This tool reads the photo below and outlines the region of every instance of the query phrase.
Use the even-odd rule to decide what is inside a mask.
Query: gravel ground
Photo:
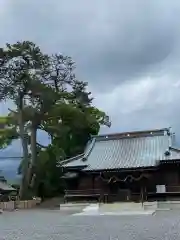
[[[117,239],[127,240],[180,240],[180,212],[176,211],[170,211],[160,212],[152,216],[79,216],[72,216],[72,213],[65,212],[61,212],[58,210],[34,210],[30,211],[20,211],[9,213],[4,213],[0,215],[0,240],[53,240],[119,240]]]

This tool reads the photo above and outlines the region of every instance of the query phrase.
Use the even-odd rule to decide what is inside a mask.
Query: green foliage
[[[43,184],[43,191],[44,197],[52,197],[62,192],[62,182],[60,179],[61,173],[59,168],[57,168],[57,163],[59,159],[58,156],[62,156],[64,155],[64,151],[60,149],[57,149],[55,146],[51,145],[45,150],[47,151],[41,151],[38,157],[38,165],[36,169],[37,178],[35,187],[38,192],[40,184]]]
[[[22,141],[23,151],[24,156],[19,168],[19,172],[23,174],[23,184],[28,186],[38,194],[40,187],[45,197],[52,196],[62,189],[62,183],[60,180],[60,169],[57,168],[57,161],[70,157],[83,152],[85,145],[92,135],[98,134],[101,124],[108,125],[109,120],[105,113],[101,111],[92,105],[92,100],[91,93],[87,91],[88,83],[76,79],[75,72],[75,65],[71,58],[61,54],[49,55],[43,54],[38,46],[31,42],[26,41],[24,42],[18,42],[12,45],[7,44],[6,48],[0,50],[0,101],[11,99],[15,103],[16,109],[12,110],[8,116],[0,119],[0,126],[1,122],[10,127],[1,129],[0,147],[4,147],[11,143],[12,140],[20,137]],[[46,147],[40,145],[36,139],[36,133],[38,129],[46,131],[51,139],[51,144]],[[30,145],[31,152],[27,153],[27,145]]]
[[[43,64],[45,64],[47,56],[41,53],[40,49],[32,42],[25,41],[23,42],[18,42],[12,45],[7,44],[5,49],[1,49],[0,60],[0,76],[1,80],[0,85],[0,99],[11,99],[16,103],[20,93],[24,96],[34,90],[37,85],[37,79],[42,69]]]
[[[18,139],[19,136],[16,130],[16,127],[11,125],[11,118],[7,116],[3,117],[0,117],[0,149],[5,148],[12,143],[13,140]]]

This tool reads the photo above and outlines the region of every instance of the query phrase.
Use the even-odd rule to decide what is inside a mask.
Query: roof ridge
[[[87,150],[86,150],[82,153],[73,157],[66,159],[62,161],[60,161],[58,162],[58,166],[63,166],[61,165],[67,164],[74,161],[81,159],[86,160],[91,152],[94,146],[96,139],[94,138],[92,138],[92,140],[89,144],[89,142],[86,144]]]
[[[118,132],[110,133],[97,135],[93,135],[92,137],[96,137],[97,139],[97,137],[112,136],[119,135],[132,134],[136,134],[147,133],[156,132],[169,131],[170,129],[170,127],[168,128],[153,129],[141,130],[132,131]]]
[[[177,147],[170,146],[169,149],[172,150],[180,152],[180,148],[175,148]]]
[[[89,146],[88,151],[84,154],[83,159],[86,160],[90,154],[95,144],[96,140],[96,138],[92,138],[92,140]]]
[[[163,128],[159,129],[148,130],[138,131],[134,131],[124,132],[116,133],[104,134],[93,136],[92,137],[96,138],[98,140],[107,140],[116,139],[125,138],[142,137],[155,136],[159,135],[160,136],[165,135],[170,135],[171,133],[171,128]],[[165,133],[166,131],[166,134]]]
[[[63,165],[68,163],[72,161],[78,160],[80,158],[84,156],[84,153],[80,154],[79,154],[73,157],[66,159],[62,161],[61,162],[60,160],[58,165]]]

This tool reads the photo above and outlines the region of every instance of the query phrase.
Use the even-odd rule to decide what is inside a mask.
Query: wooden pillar
[[[147,178],[143,177],[140,181],[141,191],[141,202],[143,207],[144,201],[145,200],[147,200],[147,192],[146,188],[147,184]]]
[[[144,188],[142,184],[141,189],[141,202],[143,208],[144,200]]]
[[[147,187],[145,185],[144,192],[144,198],[146,202],[147,200]]]
[[[92,187],[94,190],[95,177],[93,173],[92,178]]]

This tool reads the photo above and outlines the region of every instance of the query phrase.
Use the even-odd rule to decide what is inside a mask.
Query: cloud
[[[13,43],[18,40],[30,40],[36,42],[44,51],[49,53],[60,52],[72,56],[77,65],[77,74],[79,78],[88,82],[95,98],[94,103],[103,109],[110,115],[112,122],[112,129],[102,128],[102,132],[109,131],[119,131],[172,126],[180,137],[180,132],[178,127],[180,116],[179,98],[180,52],[180,20],[179,16],[180,12],[180,2],[176,0],[172,1],[168,0],[153,0],[149,1],[139,0],[112,0],[96,0],[88,1],[78,0],[74,1],[66,0],[38,0],[18,0],[14,1],[0,1],[6,4],[3,13],[3,19],[0,23],[3,34],[0,38],[0,44],[3,45],[7,42]]]
[[[103,132],[112,132],[131,131],[156,128],[171,127],[176,132],[177,140],[177,144],[180,144],[180,139],[179,124],[180,114],[179,107],[180,97],[179,93],[180,89],[180,81],[174,80],[169,81],[169,78],[164,76],[164,77],[156,79],[157,78],[151,79],[152,78],[141,79],[138,81],[126,83],[122,84],[118,89],[118,87],[110,93],[99,95],[96,99],[96,104],[103,108],[106,102],[106,108],[108,113],[111,117],[113,123],[111,129],[103,128],[100,130]]]
[[[49,1],[45,0],[35,1],[36,0],[28,1],[18,0],[9,6],[9,26],[12,31],[7,31],[6,39],[10,41],[22,39],[29,39],[34,41],[41,45],[48,52],[59,51],[72,55],[75,59],[79,67],[79,72],[83,72],[91,82],[95,81],[97,88],[97,78],[100,84],[104,81],[119,84],[120,81],[129,80],[142,74],[146,75],[148,71],[157,72],[161,71],[154,65],[161,63],[175,53],[177,55],[176,46],[178,44],[179,36],[178,17],[180,5],[177,1],[166,1],[166,5],[163,1],[145,1],[141,0],[129,1],[116,0],[112,1],[106,0],[85,2],[81,0],[75,2],[62,0],[57,2],[56,0]],[[15,24],[18,28],[18,31],[14,28]],[[11,32],[10,37],[7,33]]]
[[[86,78],[96,88],[101,89],[103,84],[104,89],[108,89],[109,85],[114,87],[122,82],[137,79],[143,76],[157,74],[163,74],[164,68],[168,68],[171,73],[172,62],[172,58],[180,56],[176,48],[179,44],[179,17],[180,3],[177,1],[153,1],[136,0],[132,1],[115,0],[111,1],[107,0],[99,1],[94,0],[87,2],[79,0],[73,3],[69,0],[53,1],[41,0],[37,1],[33,0],[29,1],[18,0],[9,7],[9,18],[13,20],[10,25],[11,34],[6,36],[10,41],[22,39],[29,39],[34,41],[41,45],[43,49],[50,52],[57,51],[61,51],[72,56],[78,64],[78,70],[79,74]],[[18,31],[17,28],[13,28],[16,24]]]

